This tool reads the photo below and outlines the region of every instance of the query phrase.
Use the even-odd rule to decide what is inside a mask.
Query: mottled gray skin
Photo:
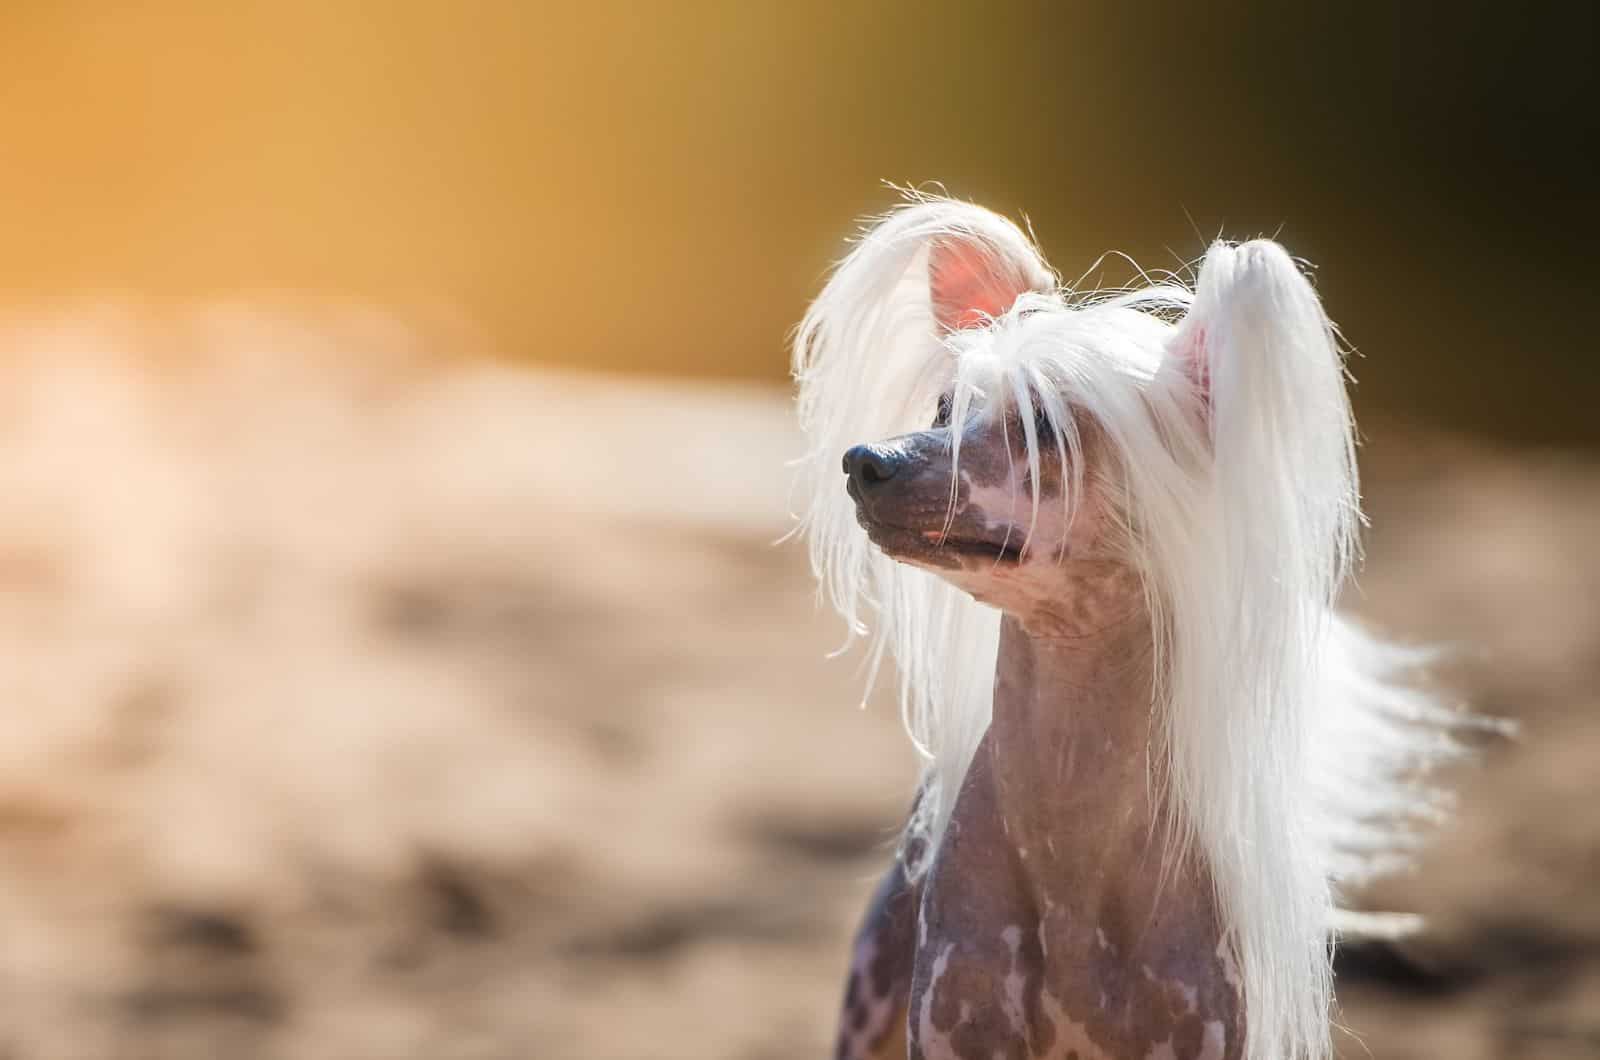
[[[1139,576],[1121,553],[1105,485],[1116,479],[1091,422],[1081,422],[1084,488],[1067,518],[1058,455],[1046,452],[1035,523],[1025,461],[1007,445],[1023,433],[1013,410],[1003,431],[997,414],[964,427],[956,507],[949,528],[951,429],[945,425],[852,452],[845,461],[860,520],[875,543],[895,559],[927,568],[1004,612],[992,720],[958,796],[946,835],[916,895],[897,868],[881,888],[857,941],[857,962],[872,988],[847,992],[846,1029],[873,999],[902,999],[907,1050],[914,1060],[993,1060],[997,1058],[1233,1059],[1244,1052],[1244,1015],[1208,872],[1198,860],[1166,858],[1164,823],[1153,797],[1152,682],[1154,639]],[[869,1038],[841,1034],[840,1057],[905,1056],[892,1033]],[[920,896],[915,936],[907,940],[906,909]]]
[[[873,893],[852,948],[851,961],[835,1046],[835,1060],[904,1060],[907,1054],[907,1014],[921,896],[920,886],[909,881],[903,861],[898,857]]]

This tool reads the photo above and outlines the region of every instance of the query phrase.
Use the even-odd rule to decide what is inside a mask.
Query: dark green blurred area
[[[1209,237],[1273,234],[1313,264],[1330,311],[1358,351],[1358,411],[1522,441],[1600,445],[1587,257],[1594,242],[1596,5],[1215,5],[620,3],[576,7],[522,3],[396,3],[384,5],[17,6],[0,15],[0,225],[12,250],[0,269],[0,295],[11,301],[111,291],[166,298],[283,290],[349,295],[402,307],[442,305],[478,326],[493,348],[521,359],[606,370],[784,379],[785,337],[856,218],[894,200],[880,182],[942,182],[951,193],[1030,218],[1055,265],[1072,278],[1113,249],[1154,270],[1196,259]],[[1130,270],[1113,260],[1090,281],[1123,282]]]
[[[1594,243],[1596,8],[1495,5],[1234,5],[1044,6],[1007,15],[959,9],[962,25],[888,18],[862,32],[883,41],[902,31],[913,37],[880,57],[898,72],[880,85],[859,84],[863,104],[848,126],[870,164],[848,166],[858,180],[873,172],[905,180],[938,176],[957,194],[1029,216],[1058,269],[1076,277],[1105,249],[1124,250],[1146,268],[1169,268],[1198,256],[1206,238],[1273,234],[1316,267],[1320,290],[1353,347],[1359,409],[1520,440],[1600,444],[1600,379],[1591,320],[1596,302],[1586,277]],[[1127,277],[1111,263],[1108,279]]]

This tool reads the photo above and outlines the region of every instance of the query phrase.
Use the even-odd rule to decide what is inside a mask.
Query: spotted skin
[[[907,1054],[906,1017],[921,889],[908,880],[903,861],[898,857],[873,894],[855,940],[835,1048],[835,1060],[904,1060]]]
[[[1125,736],[1139,727],[1078,701],[1077,721],[1047,721],[1057,703],[1031,699],[1039,673],[1079,664],[1037,658],[1044,652],[1010,620],[1002,635],[1003,673],[994,724],[975,756],[944,842],[926,878],[910,1002],[909,1055],[916,1060],[1034,1060],[1072,1058],[1236,1060],[1243,1052],[1243,1017],[1206,876],[1192,866],[1176,866],[1161,880],[1161,852],[1144,783],[1143,762],[1117,754]],[[1073,783],[1052,800],[1039,798],[1048,780],[1071,773]]]

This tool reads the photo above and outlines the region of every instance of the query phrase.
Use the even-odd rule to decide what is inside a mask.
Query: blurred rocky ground
[[[787,542],[786,461],[799,450],[786,395],[772,390],[535,373],[437,352],[383,319],[350,312],[289,316],[228,307],[180,316],[84,310],[0,323],[0,992],[0,1058],[796,1058],[826,1055],[847,940],[906,803],[913,763],[892,704],[878,696],[865,712],[853,659],[826,660],[843,632],[816,604],[801,548]],[[1430,932],[1398,946],[1352,948],[1339,969],[1346,1058],[1600,1056],[1600,564],[1600,466],[1560,452],[1509,451],[1368,423],[1369,564],[1350,605],[1394,634],[1459,646],[1439,676],[1478,709],[1520,720],[1523,734],[1462,770],[1459,815],[1415,871],[1362,897],[1367,905],[1424,912]]]

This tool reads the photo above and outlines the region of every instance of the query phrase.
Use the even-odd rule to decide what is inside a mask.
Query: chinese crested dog
[[[1418,656],[1374,639],[1333,609],[1358,552],[1359,508],[1353,427],[1338,339],[1310,282],[1276,242],[1212,245],[1191,289],[1176,282],[1089,295],[1064,289],[1027,234],[996,214],[962,202],[918,197],[867,227],[799,325],[793,355],[808,449],[799,477],[812,562],[825,591],[878,663],[895,661],[905,724],[925,767],[897,863],[877,892],[857,940],[839,1039],[839,1056],[1157,1058],[1296,1060],[1329,1056],[1332,939],[1361,918],[1338,911],[1337,888],[1396,866],[1444,801],[1417,778],[1460,747],[1450,732],[1471,721],[1405,683]]]

